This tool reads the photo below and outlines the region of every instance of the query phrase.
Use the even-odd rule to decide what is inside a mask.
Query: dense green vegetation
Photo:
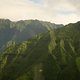
[[[13,22],[7,19],[0,19],[0,47],[1,49],[5,47],[5,45],[9,44],[13,41],[15,41],[15,43],[19,43],[27,40],[35,36],[36,35],[40,34],[41,33],[47,32],[49,28],[55,29],[54,28],[62,27],[64,25],[59,25],[48,22],[46,22],[35,20],[24,20],[23,22],[23,20],[15,22]]]
[[[16,41],[9,41],[7,45],[6,46],[5,50],[0,53],[0,80],[80,80],[80,35],[80,22],[78,22],[74,24],[69,24],[63,27],[54,29],[50,27],[50,25],[48,25],[49,27],[47,28],[48,30],[39,34],[32,38],[25,41],[24,39],[24,41],[17,44],[16,45]],[[46,25],[49,23],[43,23]],[[38,21],[36,24],[38,25]],[[19,27],[16,29],[20,29]],[[29,22],[31,22],[30,20]]]

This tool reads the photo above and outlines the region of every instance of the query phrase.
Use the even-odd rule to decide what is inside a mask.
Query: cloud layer
[[[16,20],[27,19],[36,19],[50,21],[56,23],[60,23],[67,24],[73,22],[79,21],[80,19],[80,4],[79,6],[80,0],[0,0],[0,18],[8,18],[12,20]]]

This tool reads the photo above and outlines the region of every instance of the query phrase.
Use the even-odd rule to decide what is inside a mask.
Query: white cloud
[[[68,1],[80,11],[80,0],[68,0]]]
[[[79,20],[80,20],[79,10],[79,6],[78,8],[76,4],[76,8],[71,1],[67,0],[43,0],[41,4],[41,1],[39,5],[39,3],[36,3],[30,0],[0,0],[0,12],[1,10],[0,14],[0,18],[8,18],[12,20],[28,19],[36,19],[50,21],[56,23],[61,23],[66,24],[71,22],[75,22]],[[71,0],[75,3],[76,0]],[[76,9],[77,7],[78,9],[78,10]]]

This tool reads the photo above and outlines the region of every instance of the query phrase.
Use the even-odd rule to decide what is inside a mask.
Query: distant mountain
[[[0,19],[0,48],[4,46],[6,44],[10,44],[14,41],[17,43],[27,40],[41,33],[47,32],[51,27],[51,29],[63,27],[63,25],[62,24],[58,25],[53,23],[40,21],[38,20],[24,20],[23,22],[23,20],[15,22],[13,22],[7,19]]]
[[[80,80],[80,22],[76,22],[78,23],[70,24],[69,24],[63,27],[55,29],[54,30],[50,28],[47,32],[40,34],[36,36],[31,39],[27,39],[29,40],[23,42],[19,44],[16,44],[14,41],[11,46],[10,44],[2,53],[1,51],[0,58],[0,80]]]

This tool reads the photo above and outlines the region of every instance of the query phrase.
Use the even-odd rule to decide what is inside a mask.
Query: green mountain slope
[[[63,25],[57,25],[49,22],[45,22],[36,20],[24,20],[23,22],[23,20],[15,22],[13,22],[7,19],[0,19],[0,47],[1,49],[4,45],[9,44],[11,44],[12,41],[15,41],[17,43],[22,42],[31,38],[35,36],[36,35],[40,34],[41,33],[47,32],[49,28],[55,29],[53,28],[63,27]]]
[[[0,80],[80,80],[80,35],[79,37],[80,31],[80,22],[78,22],[74,24],[69,24],[64,27],[52,30],[53,29],[49,29],[48,32],[41,34],[33,38],[23,42],[19,44],[17,44],[14,42],[10,45],[2,52],[1,51],[0,58]]]

